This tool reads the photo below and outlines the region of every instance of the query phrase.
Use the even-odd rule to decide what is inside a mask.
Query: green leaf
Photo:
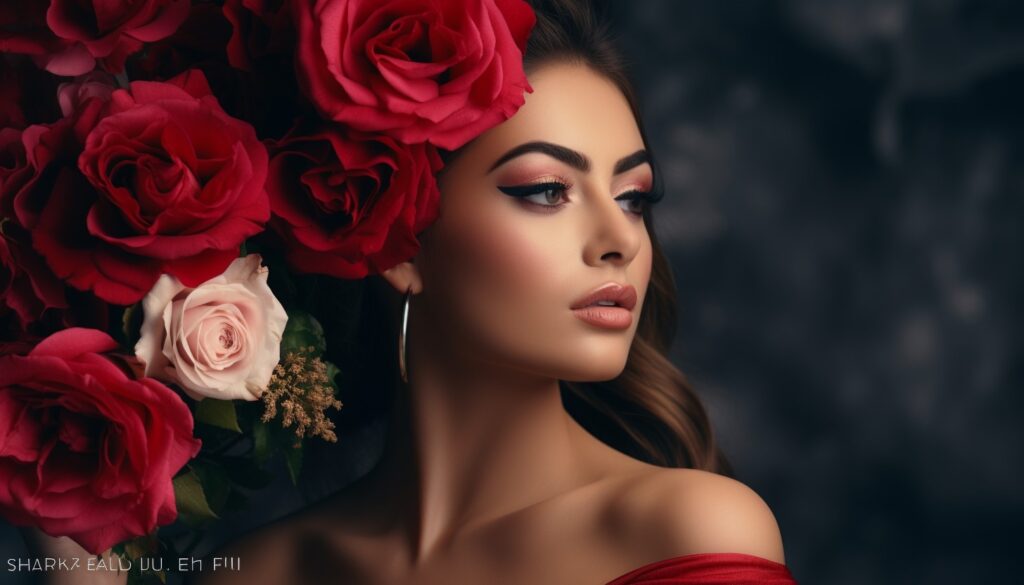
[[[179,514],[185,522],[194,526],[201,525],[218,517],[209,506],[199,478],[194,471],[190,470],[173,479],[176,504]]]
[[[137,303],[127,307],[122,314],[122,329],[126,346],[133,349],[141,336],[141,327],[143,322],[144,312],[140,303]]]
[[[215,513],[222,512],[229,493],[231,489],[231,481],[225,469],[217,463],[209,460],[194,460],[192,466],[203,488],[204,494],[211,510]]]
[[[126,550],[127,545],[129,541],[123,541],[116,544],[111,547],[111,553],[127,558],[128,554]]]
[[[304,352],[307,348],[312,347],[315,355],[321,355],[326,349],[326,340],[322,326],[314,317],[305,311],[295,310],[288,313],[288,320],[281,342],[281,356],[291,352]]]
[[[266,462],[270,455],[270,429],[268,424],[258,420],[254,422],[252,434],[253,434],[254,449],[253,454],[258,464],[262,466]]]
[[[325,360],[326,370],[327,377],[335,392],[337,394],[339,387],[336,381],[336,377],[340,372],[339,368],[331,362]]]
[[[238,424],[234,402],[229,400],[217,400],[209,398],[205,398],[198,403],[195,415],[195,420],[214,426],[241,433],[241,429]]]
[[[249,511],[250,504],[250,500],[246,493],[238,489],[233,489],[230,494],[228,500],[225,505],[225,510],[233,513]]]
[[[284,450],[285,459],[286,463],[292,483],[297,486],[302,466],[302,460],[303,450],[301,444],[297,447],[286,447]]]
[[[264,470],[248,457],[226,456],[222,458],[223,468],[232,482],[242,487],[255,490],[265,487],[273,481],[273,475]]]
[[[238,423],[241,428],[243,433],[251,434],[253,426],[262,416],[266,407],[262,400],[250,401],[238,400],[233,402],[235,405],[236,415]]]
[[[132,560],[136,560],[146,556],[153,556],[158,552],[159,544],[155,530],[154,533],[134,538],[123,543],[123,549],[126,556]]]

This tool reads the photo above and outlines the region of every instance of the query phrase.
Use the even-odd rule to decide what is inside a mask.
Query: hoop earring
[[[412,288],[410,284],[405,295],[399,339],[399,365],[401,376],[403,383],[408,383],[408,377],[406,355],[406,348],[407,326],[410,303],[412,292]]]

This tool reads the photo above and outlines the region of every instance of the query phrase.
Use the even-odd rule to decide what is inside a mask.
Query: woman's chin
[[[577,362],[576,367],[569,368],[558,378],[568,382],[602,382],[614,379],[623,372],[626,362],[625,356],[616,354],[590,358]]]

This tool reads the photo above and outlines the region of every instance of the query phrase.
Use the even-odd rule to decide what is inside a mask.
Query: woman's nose
[[[584,260],[588,265],[597,266],[607,263],[626,266],[637,255],[641,245],[643,225],[642,221],[623,209],[607,190],[593,191],[587,194],[587,214],[585,219],[588,237],[584,249]]]

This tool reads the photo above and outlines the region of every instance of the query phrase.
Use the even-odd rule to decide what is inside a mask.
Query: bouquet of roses
[[[517,111],[528,90],[521,56],[535,16],[524,0],[36,0],[0,6],[0,517],[54,536],[69,536],[93,554],[108,549],[133,556],[165,547],[156,530],[177,520],[199,530],[228,509],[245,508],[244,493],[267,483],[266,462],[282,453],[294,482],[299,478],[302,442],[312,437],[336,440],[329,411],[340,408],[337,385],[345,378],[329,361],[322,322],[354,319],[318,285],[379,272],[416,255],[418,234],[437,218],[440,199],[434,176],[442,165],[438,149],[455,149]]]

